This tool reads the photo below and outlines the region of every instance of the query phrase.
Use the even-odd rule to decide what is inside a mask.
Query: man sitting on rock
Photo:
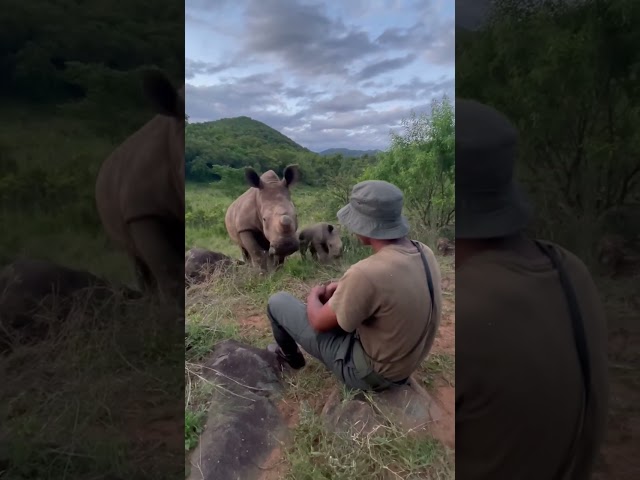
[[[557,244],[532,238],[527,232],[532,216],[532,209],[514,175],[518,149],[518,130],[503,113],[473,100],[457,99],[456,104],[456,399],[455,406],[456,472],[460,477],[481,480],[528,480],[549,479],[582,480],[590,478],[604,436],[608,402],[607,345],[606,321],[598,289],[584,263],[576,256]]]
[[[378,391],[404,384],[429,353],[440,321],[442,302],[440,269],[432,250],[422,243],[408,239],[409,225],[402,213],[404,195],[395,185],[382,181],[365,181],[354,186],[348,204],[336,214],[343,226],[356,235],[361,243],[372,248],[374,254],[350,267],[338,282],[315,286],[308,296],[306,305],[288,293],[280,292],[270,297],[267,310],[276,343],[267,347],[295,369],[301,369],[306,363],[298,346],[319,360],[345,384],[354,389]]]

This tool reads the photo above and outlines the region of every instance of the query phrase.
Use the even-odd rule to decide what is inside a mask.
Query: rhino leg
[[[134,255],[133,258],[133,262],[134,264],[136,277],[139,289],[144,292],[153,292],[157,291],[158,286],[156,280],[153,275],[151,271],[145,262],[139,257]]]
[[[269,260],[274,271],[275,271],[279,270],[284,265],[285,259],[287,257],[281,256],[275,256]]]
[[[300,243],[299,250],[302,257],[302,258],[306,258],[306,255],[309,244],[306,240],[300,240]]]
[[[184,264],[183,253],[177,244],[178,229],[159,218],[145,218],[129,223],[129,235],[133,240],[136,251],[136,256],[140,263],[144,265],[143,270],[147,272],[146,277],[153,278],[157,286],[156,291],[167,300],[174,300],[179,302],[184,292]],[[183,236],[183,231],[179,232]]]
[[[264,271],[268,271],[268,262],[269,258],[268,253],[268,241],[266,249],[264,246],[264,242],[260,241],[261,239],[257,238],[256,233],[249,231],[239,233],[240,242],[244,251],[248,252],[248,261],[254,266],[258,266]],[[264,239],[265,243],[266,239]]]
[[[250,257],[248,251],[243,247],[241,247],[242,254],[244,263],[250,263]]]
[[[323,243],[319,245],[321,246],[317,250],[317,259],[322,263],[328,263],[329,258],[328,249],[327,245]]]

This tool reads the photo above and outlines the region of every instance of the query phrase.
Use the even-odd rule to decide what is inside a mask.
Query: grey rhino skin
[[[258,266],[264,271],[268,271],[269,267],[282,265],[286,257],[298,251],[299,245],[297,234],[297,213],[290,194],[290,187],[299,180],[298,165],[290,165],[285,168],[282,181],[272,169],[259,176],[252,168],[245,168],[245,179],[251,187],[234,201],[227,210],[225,217],[225,224],[231,240],[240,247],[245,262],[254,266]]]
[[[141,297],[140,293],[125,286],[113,285],[89,272],[70,268],[47,261],[36,259],[18,258],[0,270],[0,351],[4,351],[10,347],[9,337],[17,336],[27,341],[34,341],[43,336],[51,325],[54,316],[65,319],[73,305],[74,297],[85,294],[81,300],[89,312],[91,306],[107,301],[117,294],[121,294],[124,298],[133,299]],[[46,319],[47,323],[37,321],[38,317]]]
[[[207,275],[216,271],[222,271],[236,265],[240,265],[244,263],[227,256],[221,253],[201,248],[193,248],[185,253],[185,276],[189,282],[200,282],[206,279]]]
[[[182,254],[184,250],[184,168],[184,134],[185,122],[184,85],[177,90],[162,72],[154,72],[144,75],[144,90],[155,106],[157,113],[152,119],[118,146],[102,165],[97,178],[95,192],[97,208],[105,232],[114,243],[128,254],[134,265],[140,287],[166,300],[172,299],[181,305],[184,294]]]
[[[318,260],[322,263],[327,263],[342,256],[342,242],[338,231],[334,225],[325,222],[321,222],[307,227],[301,230],[299,234],[300,250],[301,255],[304,259],[308,248],[313,259]]]

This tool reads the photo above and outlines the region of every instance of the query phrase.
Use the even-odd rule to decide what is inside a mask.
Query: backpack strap
[[[550,260],[553,266],[558,272],[561,285],[567,301],[572,324],[573,335],[578,358],[580,364],[583,381],[584,397],[584,402],[577,432],[565,461],[561,467],[556,478],[563,479],[570,473],[576,457],[575,456],[579,438],[583,430],[586,414],[590,399],[591,389],[591,368],[588,348],[583,320],[580,309],[572,283],[555,249],[549,245],[536,240],[535,242],[538,247]]]

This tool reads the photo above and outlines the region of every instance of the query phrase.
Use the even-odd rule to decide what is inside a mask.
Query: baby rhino
[[[342,242],[339,233],[335,227],[331,224],[323,222],[309,226],[300,231],[298,238],[300,245],[300,252],[303,258],[306,258],[307,249],[309,249],[314,260],[318,260],[323,263],[326,263],[333,259],[339,258],[342,254]]]

